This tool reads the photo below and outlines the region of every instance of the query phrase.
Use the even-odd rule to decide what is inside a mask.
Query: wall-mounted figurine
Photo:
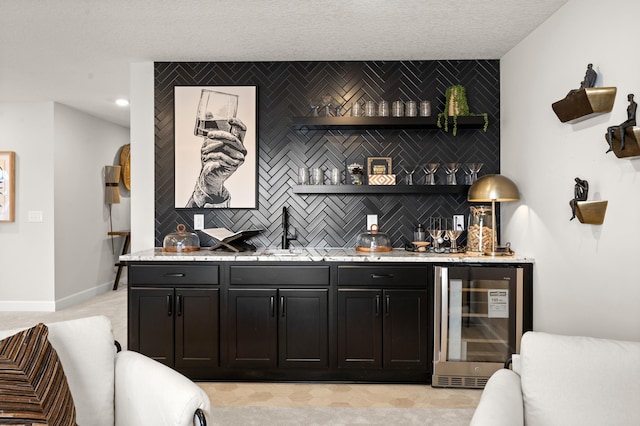
[[[627,109],[627,120],[617,126],[611,126],[607,128],[607,140],[609,144],[609,148],[606,153],[613,151],[613,138],[615,130],[619,130],[621,146],[620,147],[620,151],[624,150],[625,146],[625,128],[636,126],[636,118],[637,104],[634,100],[634,94],[628,94],[629,105]]]
[[[595,70],[593,70],[593,64],[589,63],[583,80],[580,85],[580,88],[571,90],[567,95],[568,96],[580,90],[587,88],[591,88],[595,87],[596,80],[597,78],[597,74]]]
[[[591,201],[587,201],[589,189],[589,183],[585,180],[575,177],[574,194],[574,198],[568,202],[572,210],[572,216],[569,221],[577,218],[580,223],[585,224],[600,225],[603,223],[609,201],[603,200]]]
[[[570,203],[572,210],[572,216],[570,220],[576,219],[576,209],[578,201],[587,201],[589,186],[588,181],[580,179],[579,177],[575,177],[574,195],[574,199],[570,201]]]
[[[593,64],[589,63],[583,79],[579,88],[570,90],[564,98],[552,104],[552,108],[562,123],[576,123],[587,118],[606,113],[611,112],[615,99],[617,89],[614,87],[595,87],[598,76],[597,72],[593,69]]]

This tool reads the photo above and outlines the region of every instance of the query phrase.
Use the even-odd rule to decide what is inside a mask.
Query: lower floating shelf
[[[398,194],[467,194],[470,185],[295,185],[293,188],[293,193],[298,194],[389,194],[393,195]]]

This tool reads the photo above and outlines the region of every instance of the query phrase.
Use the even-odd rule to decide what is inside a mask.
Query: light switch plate
[[[367,230],[370,230],[372,225],[378,225],[378,216],[376,215],[367,215]]]
[[[43,222],[43,212],[41,211],[28,211],[28,222],[39,222],[37,223]]]
[[[202,214],[194,214],[194,230],[200,230],[204,229],[204,215]]]
[[[465,229],[464,220],[464,215],[453,215],[453,229],[456,230],[463,230]]]

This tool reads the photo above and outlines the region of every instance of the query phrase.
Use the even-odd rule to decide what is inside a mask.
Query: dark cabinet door
[[[175,293],[175,305],[174,309],[175,325],[175,366],[179,368],[200,367],[218,367],[219,357],[219,289],[215,288],[198,289],[176,288]]]
[[[129,323],[128,348],[141,353],[169,366],[174,366],[174,290],[170,288],[130,288],[129,293]]]
[[[344,368],[427,369],[429,365],[429,294],[427,290],[403,290],[338,289],[338,366]]]
[[[383,368],[404,369],[425,369],[429,367],[429,305],[429,294],[427,290],[384,290],[383,295],[384,312],[383,331]]]
[[[277,319],[276,315],[277,289],[229,289],[228,294],[228,361],[230,366],[234,367],[257,368],[273,368],[277,366]]]
[[[300,289],[298,290],[279,290],[278,295],[279,350],[279,367],[284,368],[328,368],[328,289]]]
[[[338,289],[338,367],[343,368],[382,368],[382,290],[354,289]]]

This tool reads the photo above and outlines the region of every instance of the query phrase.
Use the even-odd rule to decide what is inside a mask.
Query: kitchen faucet
[[[286,206],[284,206],[282,212],[282,241],[281,243],[282,249],[289,249],[289,242],[297,239],[296,233],[294,227],[294,234],[290,237],[288,232],[289,228],[288,214],[288,210]]]

